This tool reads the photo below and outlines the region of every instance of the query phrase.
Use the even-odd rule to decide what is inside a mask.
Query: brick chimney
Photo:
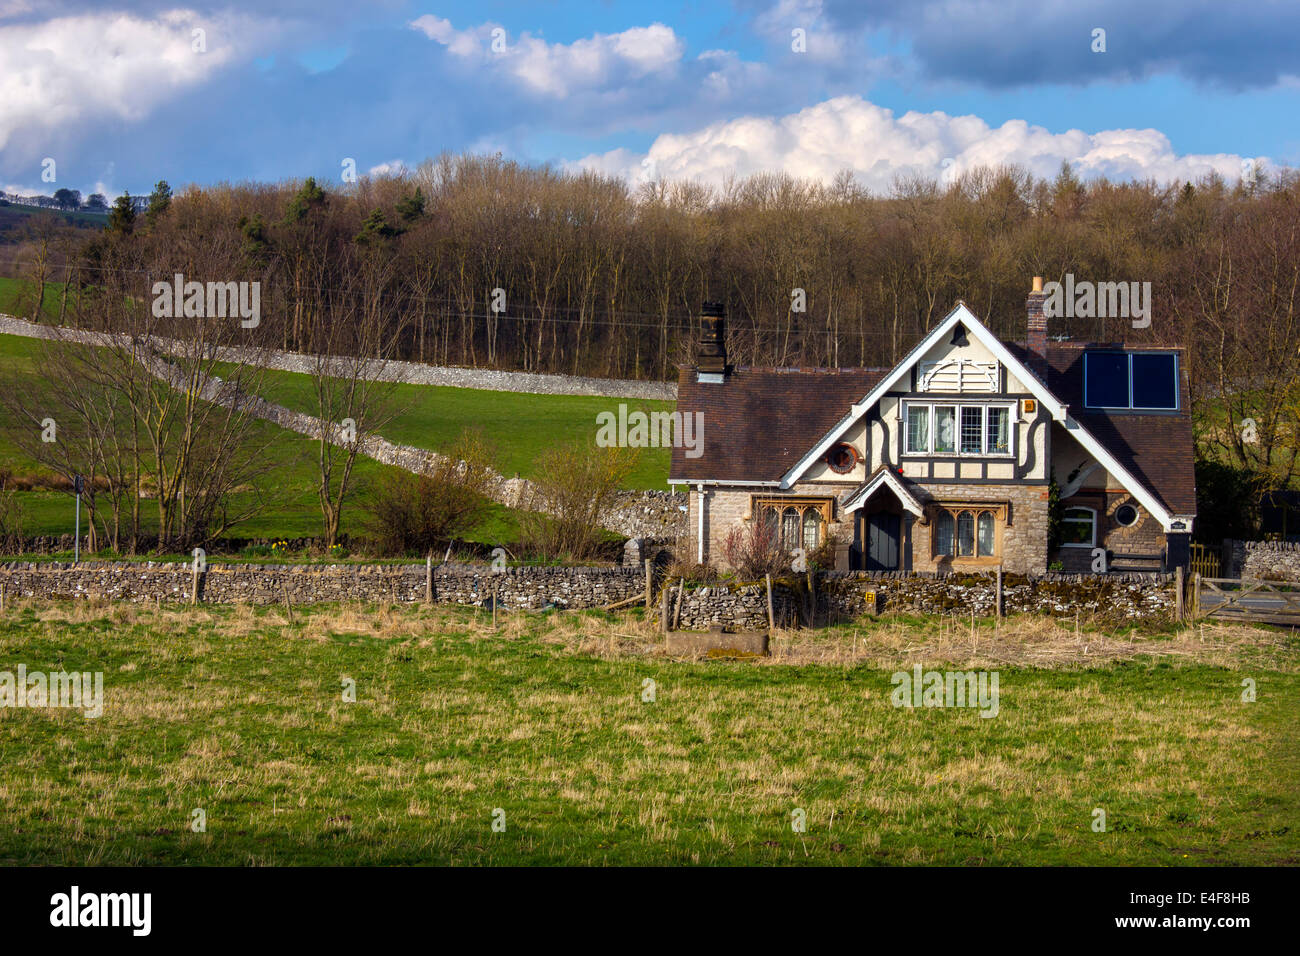
[[[725,307],[721,302],[703,302],[701,308],[701,334],[697,351],[697,381],[703,382],[724,383],[727,370]]]
[[[1046,384],[1047,378],[1047,319],[1044,308],[1046,296],[1043,290],[1043,277],[1034,275],[1032,289],[1027,300],[1027,334],[1026,341],[1028,364],[1031,370]]]

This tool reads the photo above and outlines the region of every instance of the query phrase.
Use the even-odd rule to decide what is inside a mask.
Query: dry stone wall
[[[933,575],[896,572],[822,572],[814,576],[813,597],[809,593],[805,578],[781,579],[773,583],[773,612],[777,625],[790,625],[805,621],[814,609],[817,621],[858,618],[873,609],[867,596],[874,593],[874,609],[883,612],[916,612],[928,614],[993,616],[996,604],[996,577],[992,574],[967,574]],[[1005,614],[1030,613],[1067,618],[1080,617],[1110,623],[1170,621],[1176,609],[1173,575],[1135,573],[1104,575],[1045,574],[1040,576],[1004,575],[1003,604]],[[702,630],[718,624],[743,629],[767,627],[766,585],[761,582],[749,584],[718,584],[686,589],[681,601],[680,628]],[[670,613],[676,613],[677,595],[675,586],[670,593]]]
[[[199,577],[199,600],[209,603],[278,604],[287,598],[294,604],[341,601],[424,601],[426,590],[425,565],[312,565],[308,566],[224,565],[211,563]],[[537,609],[550,605],[561,608],[595,608],[644,593],[644,573],[640,568],[526,567],[493,572],[489,566],[449,564],[435,567],[433,577],[434,602],[470,605],[490,604],[495,593],[502,607]],[[61,562],[25,563],[0,564],[0,581],[9,596],[38,597],[95,598],[126,601],[190,602],[193,577],[189,563],[82,562],[76,565]]]
[[[1243,578],[1255,580],[1273,580],[1300,583],[1300,542],[1282,541],[1246,541],[1230,539],[1223,544],[1223,576],[1230,578]]]

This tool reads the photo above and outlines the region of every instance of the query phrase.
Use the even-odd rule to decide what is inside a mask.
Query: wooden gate
[[[1220,548],[1195,543],[1191,543],[1190,548],[1190,573],[1199,574],[1204,578],[1218,579],[1222,572],[1220,556]]]
[[[1266,623],[1300,628],[1300,585],[1271,581],[1255,581],[1239,579],[1208,578],[1197,575],[1194,579],[1194,603],[1193,612],[1196,617],[1210,617],[1214,619]]]

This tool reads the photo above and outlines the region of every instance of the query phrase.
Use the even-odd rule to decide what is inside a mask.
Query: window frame
[[[930,519],[930,554],[933,561],[947,560],[955,564],[977,564],[994,565],[1002,561],[1004,532],[1007,525],[1008,505],[1004,502],[974,501],[946,501],[936,503]],[[992,536],[992,551],[988,554],[980,554],[980,518],[987,513],[993,521]],[[972,552],[967,555],[960,554],[961,515],[967,513],[971,516]],[[948,551],[940,551],[939,546],[940,526],[946,517],[951,529]]]
[[[829,538],[829,525],[832,519],[833,498],[798,496],[754,496],[751,501],[749,520],[769,521],[772,514],[775,518],[775,528],[778,544],[784,551],[791,551],[795,548],[808,549],[804,539],[805,525],[810,511],[818,515],[817,548],[821,547]],[[785,532],[785,515],[788,508],[796,511],[797,525],[795,532],[795,540],[792,545],[787,542]]]
[[[900,419],[902,430],[902,456],[913,458],[945,458],[1014,460],[1017,453],[1018,400],[985,402],[963,402],[931,399],[919,400],[903,399]],[[1007,451],[1001,452],[989,451],[989,408],[1005,410],[1007,417]],[[962,452],[962,423],[966,409],[979,409],[980,452]],[[928,432],[928,444],[926,450],[912,451],[910,418],[912,409],[927,408]],[[953,451],[937,451],[939,407],[953,409]]]
[[[1091,514],[1091,534],[1089,543],[1062,541],[1061,548],[1085,548],[1090,550],[1097,547],[1096,542],[1098,527],[1098,513],[1096,508],[1080,505],[1071,505],[1062,509],[1061,523],[1081,524],[1085,522],[1081,519],[1066,517],[1070,511],[1085,511]]]
[[[1148,351],[1123,351],[1095,349],[1084,351],[1083,382],[1083,403],[1085,408],[1093,409],[1144,412],[1177,412],[1181,409],[1180,364],[1178,352]],[[1173,392],[1175,404],[1171,407],[1165,406],[1134,406],[1133,355],[1154,356],[1167,356],[1173,360]],[[1093,405],[1088,397],[1088,362],[1091,355],[1124,356],[1126,360],[1128,405]]]

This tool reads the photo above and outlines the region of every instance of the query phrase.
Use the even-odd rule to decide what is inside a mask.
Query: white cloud
[[[562,99],[577,91],[593,89],[672,72],[682,60],[684,45],[671,28],[660,23],[637,27],[613,34],[596,34],[569,44],[551,43],[525,33],[516,39],[504,34],[504,50],[494,50],[494,31],[505,29],[490,22],[468,30],[456,30],[447,19],[424,15],[408,24],[469,64],[504,70],[535,92]]]
[[[368,168],[367,173],[373,177],[378,177],[399,176],[408,172],[409,168],[403,160],[399,159],[393,159]]]
[[[203,82],[229,62],[253,55],[257,46],[268,41],[273,24],[240,16],[210,17],[187,10],[172,10],[148,19],[125,13],[94,13],[0,27],[0,150],[17,140],[28,155],[43,155],[39,141],[48,135],[105,114],[132,121],[141,119],[162,103]],[[195,52],[194,29],[203,29],[206,52]]]
[[[1018,163],[1040,177],[1053,177],[1066,160],[1081,177],[1107,176],[1112,179],[1193,180],[1213,170],[1230,179],[1240,175],[1242,158],[1233,154],[1177,155],[1166,135],[1155,129],[1123,129],[1086,133],[1077,129],[1058,134],[1016,119],[992,129],[980,117],[911,112],[898,116],[857,96],[840,96],[783,117],[744,117],[712,124],[691,133],[659,135],[644,155],[622,149],[590,155],[569,165],[621,176],[636,184],[655,178],[690,179],[718,185],[730,177],[779,170],[801,178],[831,181],[841,170],[851,170],[866,188],[886,192],[899,175],[919,174],[936,178],[982,166]]]

